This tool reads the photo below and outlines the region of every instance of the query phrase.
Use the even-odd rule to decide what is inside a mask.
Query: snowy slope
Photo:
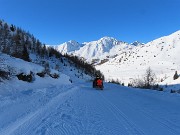
[[[162,78],[166,78],[169,77],[172,79],[174,74],[177,69],[177,72],[180,68],[179,52],[180,50],[180,31],[178,31],[168,36],[163,37],[155,40],[144,45],[139,46],[135,47],[130,51],[126,51],[126,52],[120,55],[101,65],[96,66],[96,68],[101,70],[105,75],[106,79],[118,79],[127,84],[128,83],[130,82],[132,78],[136,78],[140,77],[144,74],[146,69],[149,67],[153,70],[157,77],[157,78],[159,82]]]
[[[164,80],[164,78],[172,78],[176,70],[180,70],[180,61],[179,57],[180,47],[180,30],[170,35],[159,38],[150,42],[146,44],[143,44],[137,41],[131,44],[125,42],[119,41],[113,38],[109,37],[104,37],[96,41],[89,42],[83,43],[82,47],[76,49],[72,51],[67,51],[67,53],[72,54],[78,56],[82,58],[88,62],[94,64],[96,68],[103,72],[105,76],[106,81],[111,81],[112,79],[117,80],[126,85],[132,81],[132,79],[141,78],[144,74],[147,68],[149,67],[153,70],[157,77],[157,81]],[[171,80],[169,83],[173,81]],[[164,84],[168,82],[166,81]],[[64,45],[59,45],[62,46]]]
[[[1,61],[0,69],[2,69],[7,70],[9,66],[10,67],[11,67],[14,71],[17,75],[18,74],[22,72],[26,74],[28,74],[31,72],[29,71],[34,71],[34,73],[37,73],[43,71],[44,68],[42,66],[29,62],[24,61],[24,60],[13,57],[10,56],[2,53],[0,53],[0,63]]]
[[[98,135],[113,135],[117,134],[124,135],[176,135],[180,134],[180,118],[179,113],[180,109],[179,96],[175,94],[171,95],[168,93],[164,93],[156,91],[145,91],[123,87],[111,84],[105,84],[105,90],[101,91],[95,90],[91,88],[91,83],[83,82],[79,83],[68,84],[56,83],[46,83],[46,85],[38,88],[29,89],[27,84],[23,91],[16,90],[11,94],[1,97],[0,108],[0,135],[20,135],[24,134],[29,135],[55,135],[53,134],[74,135],[81,134],[85,135],[89,134]],[[11,88],[13,85],[9,85]]]

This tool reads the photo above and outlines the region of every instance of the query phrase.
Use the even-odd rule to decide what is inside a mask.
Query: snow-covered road
[[[105,84],[105,88],[104,91],[92,89],[90,83],[79,83],[79,84],[55,86],[50,86],[46,88],[38,89],[30,89],[25,91],[17,92],[13,95],[9,95],[5,98],[1,98],[0,109],[0,135],[91,135],[163,135],[180,135],[180,96],[178,95],[163,92],[144,90],[138,90],[124,87],[112,84]]]

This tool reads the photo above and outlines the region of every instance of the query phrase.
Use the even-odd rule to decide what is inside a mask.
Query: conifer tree
[[[29,54],[25,45],[23,47],[22,55],[22,59],[26,61],[30,62]]]
[[[174,81],[175,80],[179,78],[179,74],[178,76],[177,71],[175,71],[175,73],[173,77]]]

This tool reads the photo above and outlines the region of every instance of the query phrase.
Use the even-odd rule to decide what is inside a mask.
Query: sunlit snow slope
[[[67,50],[65,51],[61,49],[64,45],[60,45],[57,47],[60,52],[67,53],[78,56],[88,62],[94,64],[96,68],[103,72],[105,76],[106,81],[111,81],[112,79],[116,80],[118,79],[122,83],[126,84],[131,83],[132,79],[140,78],[144,75],[147,68],[150,67],[157,77],[157,81],[163,80],[166,78],[172,78],[176,70],[180,70],[180,61],[179,57],[180,47],[180,31],[175,32],[170,35],[159,38],[152,41],[146,44],[142,44],[138,42],[132,43],[134,44],[129,44],[125,42],[119,41],[113,38],[108,37],[104,37],[96,41],[88,42],[84,43],[80,45],[75,49],[74,44],[68,44],[68,47],[74,49]]]

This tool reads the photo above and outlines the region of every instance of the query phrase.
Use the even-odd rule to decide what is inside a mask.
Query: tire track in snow
[[[59,106],[57,109],[56,113],[51,113],[51,115],[47,117],[51,119],[46,121],[38,128],[36,134],[57,134],[70,135],[68,134],[75,135],[81,135],[91,134],[95,134],[93,133],[102,135],[106,134],[108,133],[103,131],[105,130],[104,124],[102,120],[103,119],[100,113],[95,111],[96,109],[97,111],[96,106],[97,100],[94,96],[93,94],[90,94],[92,91],[89,93],[85,90],[77,90],[76,92],[71,99],[72,100],[67,100],[64,105],[65,106]],[[55,122],[51,124],[50,123],[51,121]],[[92,103],[92,100],[93,96],[94,98]],[[87,96],[88,93],[89,95]]]
[[[75,131],[75,130],[72,124],[74,120],[73,119],[74,109],[72,105],[71,106],[71,102],[73,102],[72,98],[70,96],[69,99],[65,101],[65,105],[64,103],[63,105],[58,107],[54,114],[52,113],[50,117],[50,122],[54,121],[53,122],[52,125],[49,126],[50,131],[46,133],[49,134],[59,134],[57,135],[61,134],[66,135],[70,134],[71,130]]]
[[[177,129],[173,128],[169,124],[176,126],[178,125],[176,125],[172,122],[163,118],[159,117],[158,118],[153,115],[149,112],[144,110],[141,109],[143,108],[141,108],[135,104],[131,105],[132,104],[127,103],[127,101],[126,101],[122,99],[121,99],[124,104],[127,104],[125,105],[130,107],[128,108],[133,108],[133,110],[137,110],[141,113],[145,115],[144,116],[150,120],[152,120],[159,123],[161,126],[168,130],[171,134],[178,135],[180,134],[180,133]],[[155,123],[154,125],[156,125]]]
[[[96,111],[94,104],[91,102],[90,102],[92,99],[92,95],[87,96],[87,91],[82,90],[78,90],[75,97],[73,97],[73,101],[74,100],[71,105],[72,109],[71,108],[72,112],[65,113],[73,117],[72,118],[71,121],[64,121],[62,124],[64,123],[64,126],[59,128],[61,129],[59,133],[65,135],[65,134],[69,135],[69,134],[73,135],[77,135],[94,134],[94,133],[101,134],[102,130],[100,132],[99,128],[103,129],[103,124],[101,120],[100,119],[100,114],[94,111],[95,109]],[[89,92],[88,94],[90,94]],[[95,102],[94,100],[93,102]]]
[[[126,134],[131,135],[145,135],[145,133],[134,124],[121,110],[110,101],[104,96],[99,92],[99,94],[104,100],[102,101],[106,102],[106,105],[108,105],[108,108],[117,119],[124,127],[124,129],[125,129],[127,133],[124,134],[128,135]]]
[[[156,118],[156,117],[151,115],[149,112],[142,110],[139,109],[142,113],[150,119],[156,121],[157,122],[163,127],[168,130],[170,130],[168,131],[172,134],[171,135],[173,134],[176,135],[179,135],[180,133],[180,132],[173,128],[171,128],[173,127],[168,125],[171,124],[173,125],[173,123],[169,121],[165,121],[164,119],[160,118]]]
[[[99,121],[104,125],[101,126],[105,125],[104,128],[105,129],[101,132],[102,134],[103,135],[115,134],[128,135],[142,135],[144,134],[141,130],[137,128],[137,126],[128,119],[126,115],[115,106],[107,99],[102,95],[103,91],[99,91],[95,90],[94,92],[87,93],[85,93],[90,95],[88,96],[92,99],[89,100],[92,105],[93,100],[95,102],[93,103],[96,108],[94,109],[96,112],[93,112],[92,115],[96,114],[98,112],[101,112]],[[101,130],[101,127],[98,129]],[[107,124],[108,123],[110,124]]]
[[[62,100],[62,99],[71,94],[77,89],[72,87],[68,89],[70,90],[60,93],[44,106],[36,111],[37,112],[33,112],[26,116],[9,125],[6,129],[3,129],[0,133],[0,134],[5,135],[9,135],[13,134],[13,135],[17,134],[21,134],[25,135],[27,134],[31,134],[30,132],[34,131],[31,129],[35,129],[38,124],[42,124],[38,122],[42,122],[43,118],[47,117],[47,116],[52,113],[50,112],[65,100]]]
[[[165,125],[171,129],[174,133],[180,135],[180,126],[178,125],[177,125],[171,121],[168,120],[164,118],[159,117],[161,118],[159,118],[162,123],[164,123],[164,125]],[[174,128],[171,128],[173,127],[168,125],[173,125]],[[177,115],[178,115],[178,114],[177,113]]]
[[[39,129],[35,128],[35,132],[34,134],[42,135],[47,134],[60,135],[58,134],[68,135],[69,133],[70,125],[67,124],[68,122],[69,124],[72,119],[72,117],[70,113],[63,109],[67,108],[68,111],[70,109],[66,107],[70,107],[70,102],[72,94],[74,94],[74,92],[70,93],[69,93],[66,98],[62,100],[62,103],[56,105],[56,107],[54,106],[53,110],[48,114],[46,118],[42,119],[45,121],[39,123],[38,128]],[[76,91],[77,89],[77,87],[76,87],[71,90]],[[62,128],[59,128],[60,127]]]
[[[87,93],[76,88],[72,88],[66,92],[62,93],[55,97],[43,107],[33,113],[33,112],[27,116],[21,119],[20,119],[11,125],[2,132],[2,134],[11,134],[15,135],[20,134],[26,135],[37,134],[35,135],[55,134],[59,135],[60,134],[67,135],[71,134],[72,135],[83,134],[81,135],[87,134],[91,134],[95,133],[100,134],[105,134],[103,127],[105,130],[104,123],[102,123],[102,118],[99,113],[95,112],[96,108],[95,104],[98,100],[94,100],[93,104],[89,101],[93,100],[90,98],[94,96],[93,94],[87,99]],[[79,99],[79,104],[78,102],[70,101],[72,100],[71,96],[72,96],[73,93],[73,100],[75,100]],[[74,94],[74,91],[76,91],[76,94]],[[101,127],[101,131],[99,130]],[[75,105],[75,107],[72,106]],[[74,97],[77,96],[79,97]]]
[[[115,120],[114,116],[112,119],[111,114],[111,113],[107,110],[106,105],[102,105],[102,100],[97,91],[91,91],[94,89],[87,87],[84,90],[80,89],[76,91],[76,95],[74,96],[73,97],[74,102],[71,102],[71,106],[72,108],[70,110],[63,112],[67,115],[71,116],[71,121],[65,120],[59,122],[58,127],[59,125],[58,130],[59,134],[67,135],[71,134],[72,135],[85,135],[89,134],[94,135],[94,134],[103,135],[117,134],[121,133],[125,134],[128,132],[122,131],[121,131],[119,127],[120,127],[118,122],[112,120]],[[51,134],[54,134],[54,128]]]
[[[78,108],[82,111],[81,112],[80,114],[84,116],[79,118],[84,118],[80,120],[82,120],[82,126],[79,127],[79,131],[81,131],[78,133],[85,134],[92,134],[94,133],[99,134],[103,134],[104,132],[104,124],[102,120],[102,116],[101,116],[100,112],[98,112],[96,106],[98,103],[97,99],[92,92],[93,91],[89,91],[85,90],[84,92],[83,90],[79,91],[79,92],[81,99],[78,101],[83,102],[81,101],[85,102]],[[92,90],[91,88],[90,90]],[[88,97],[87,95],[88,93]]]

